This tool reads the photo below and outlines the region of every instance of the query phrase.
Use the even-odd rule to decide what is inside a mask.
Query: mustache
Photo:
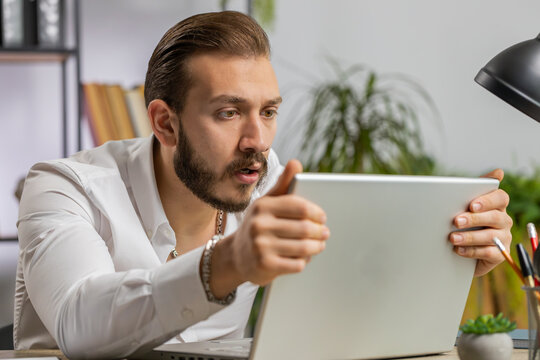
[[[225,172],[228,176],[233,176],[238,170],[250,167],[251,166],[256,163],[260,163],[262,165],[258,171],[261,176],[266,174],[268,166],[267,160],[262,153],[248,153],[250,154],[245,154],[242,158],[236,159],[227,165]]]

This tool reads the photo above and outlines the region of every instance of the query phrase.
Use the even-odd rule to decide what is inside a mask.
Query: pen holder
[[[528,334],[529,340],[528,345],[529,352],[528,360],[540,360],[540,351],[539,347],[540,341],[540,310],[538,298],[538,294],[540,293],[540,287],[529,287],[525,286],[521,288],[526,292],[528,312]]]

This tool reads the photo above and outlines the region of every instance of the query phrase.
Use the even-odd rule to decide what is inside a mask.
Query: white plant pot
[[[511,337],[506,333],[483,334],[482,335],[472,334],[462,334],[457,343],[457,347],[459,358],[462,360],[510,360],[512,356],[513,344]]]

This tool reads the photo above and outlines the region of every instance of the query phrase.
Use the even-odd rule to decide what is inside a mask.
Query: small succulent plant
[[[476,320],[468,319],[466,323],[460,327],[463,333],[484,334],[503,333],[513,331],[516,327],[516,323],[509,320],[504,317],[502,313],[500,313],[495,317],[491,314],[477,316]]]

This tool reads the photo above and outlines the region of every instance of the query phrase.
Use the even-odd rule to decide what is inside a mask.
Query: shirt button
[[[152,236],[152,230],[146,230],[147,237],[150,239]]]
[[[189,320],[193,319],[194,313],[193,315],[193,311],[189,309],[184,309],[181,314],[182,316],[185,320]]]

